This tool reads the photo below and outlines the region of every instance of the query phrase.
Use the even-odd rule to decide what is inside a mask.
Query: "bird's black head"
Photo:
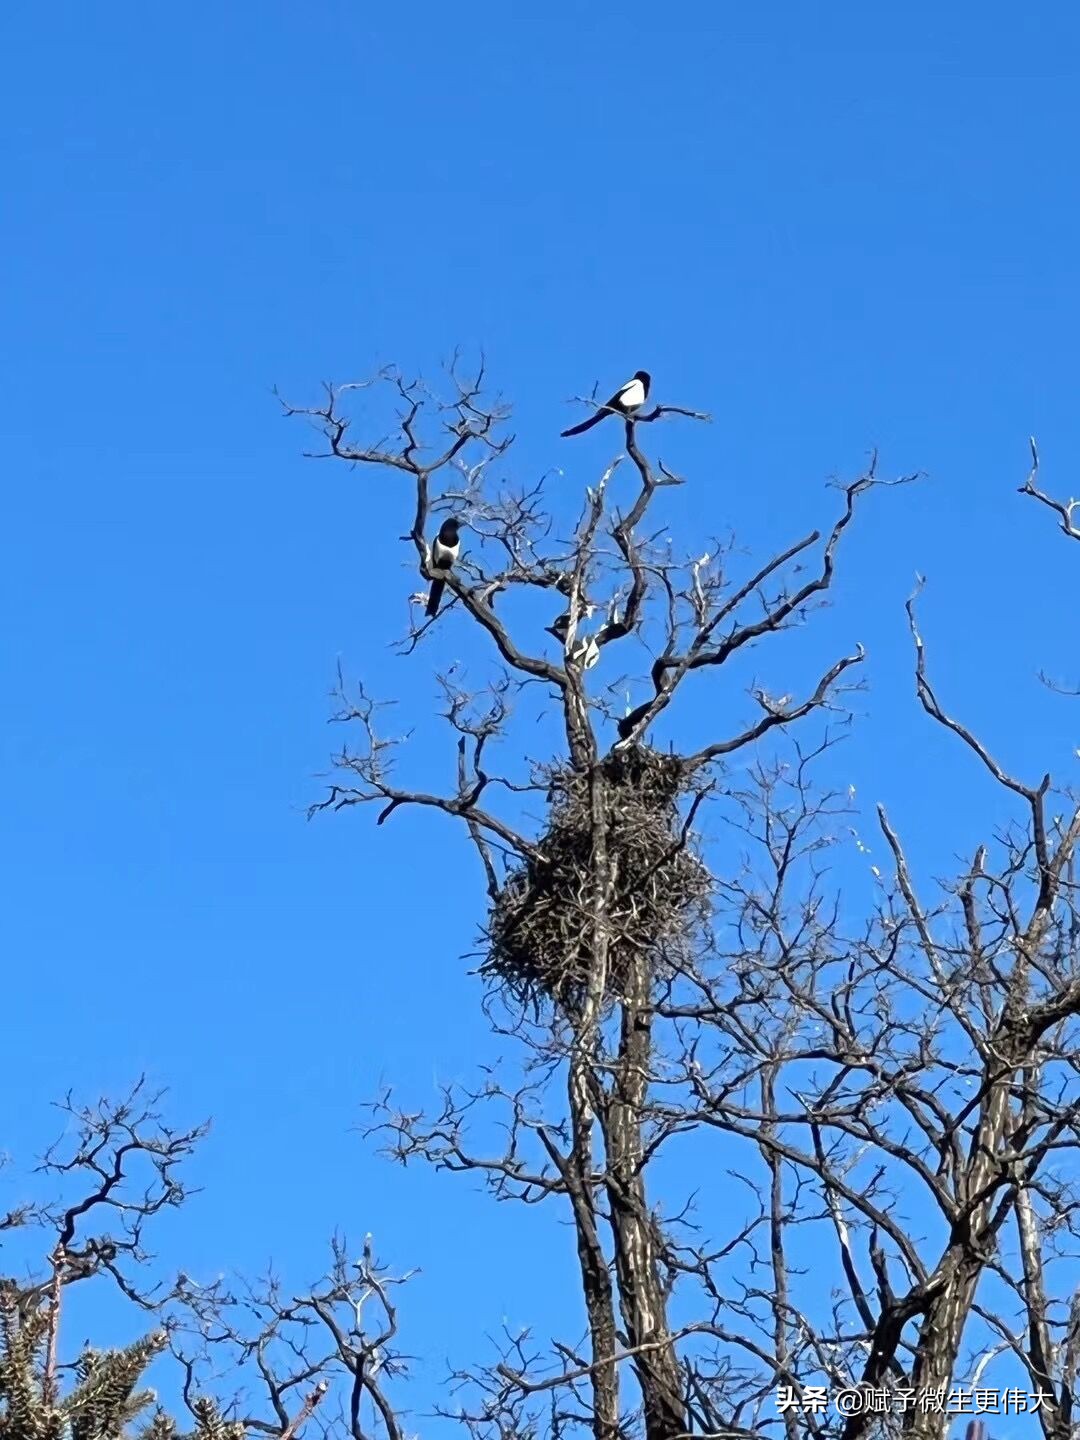
[[[634,378],[642,383],[646,387],[650,386],[651,380],[650,373],[643,370],[638,370],[635,374]]]
[[[445,542],[453,543],[457,540],[459,530],[464,522],[457,517],[451,516],[444,520],[441,526],[439,534],[440,538]]]

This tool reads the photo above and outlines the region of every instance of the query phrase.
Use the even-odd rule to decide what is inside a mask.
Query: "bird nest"
[[[604,1001],[626,996],[633,961],[644,955],[654,974],[664,966],[674,947],[692,937],[705,912],[712,887],[709,872],[690,846],[680,803],[689,788],[679,759],[637,746],[611,752],[602,762],[604,833],[612,891],[602,913],[609,938]],[[596,889],[596,855],[589,776],[566,768],[551,777],[549,825],[536,843],[536,856],[509,873],[492,906],[487,929],[488,954],[480,970],[521,1002],[552,1000],[571,1010],[579,1007],[592,977],[595,926],[591,901]]]

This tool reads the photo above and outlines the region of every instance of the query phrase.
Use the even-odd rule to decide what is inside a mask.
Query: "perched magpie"
[[[571,618],[571,612],[567,611],[556,618],[552,625],[547,628],[548,633],[552,634],[555,638],[561,642],[565,642],[568,634]]]
[[[640,410],[648,397],[651,381],[650,373],[639,369],[608,401],[586,420],[562,432],[564,438],[580,434],[590,429],[609,414],[616,414],[628,417]]]
[[[433,569],[449,571],[457,560],[460,548],[459,530],[461,522],[456,517],[450,517],[444,521],[432,545],[430,562]],[[427,616],[434,617],[438,611],[445,584],[443,579],[436,578],[432,582],[426,610]]]
[[[583,669],[590,669],[598,663],[600,656],[600,650],[596,636],[587,636],[576,640],[567,657],[570,662],[581,665]]]
[[[572,611],[568,610],[556,618],[550,626],[546,627],[548,633],[552,634],[555,638],[565,645],[569,632],[572,615]],[[586,602],[580,606],[580,619],[589,620],[597,608],[594,604]]]

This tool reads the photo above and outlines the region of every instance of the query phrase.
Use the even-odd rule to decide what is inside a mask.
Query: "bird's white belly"
[[[643,383],[635,380],[628,383],[619,393],[620,404],[629,409],[643,406],[645,399],[645,393]]]

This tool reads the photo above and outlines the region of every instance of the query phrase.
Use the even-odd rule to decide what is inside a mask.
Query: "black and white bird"
[[[644,405],[650,390],[651,378],[648,372],[639,370],[602,406],[586,420],[562,432],[564,438],[580,434],[590,429],[608,415],[613,414],[629,417],[634,415]]]
[[[562,643],[566,641],[570,627],[571,617],[571,612],[567,611],[556,618],[546,630]]]
[[[567,610],[556,618],[550,626],[546,627],[548,633],[552,634],[559,642],[565,646],[569,633],[572,617],[572,610]],[[590,619],[597,607],[589,602],[582,602],[579,606],[579,621]]]
[[[460,540],[459,531],[461,522],[455,517],[449,517],[443,523],[432,545],[430,561],[431,567],[436,570],[449,571],[457,560],[460,549]],[[437,614],[445,585],[444,579],[437,578],[432,581],[426,610],[427,616],[433,617]]]
[[[579,665],[584,669],[591,669],[598,663],[600,656],[600,649],[597,637],[593,635],[589,635],[577,639],[567,653],[567,658],[570,663]]]

